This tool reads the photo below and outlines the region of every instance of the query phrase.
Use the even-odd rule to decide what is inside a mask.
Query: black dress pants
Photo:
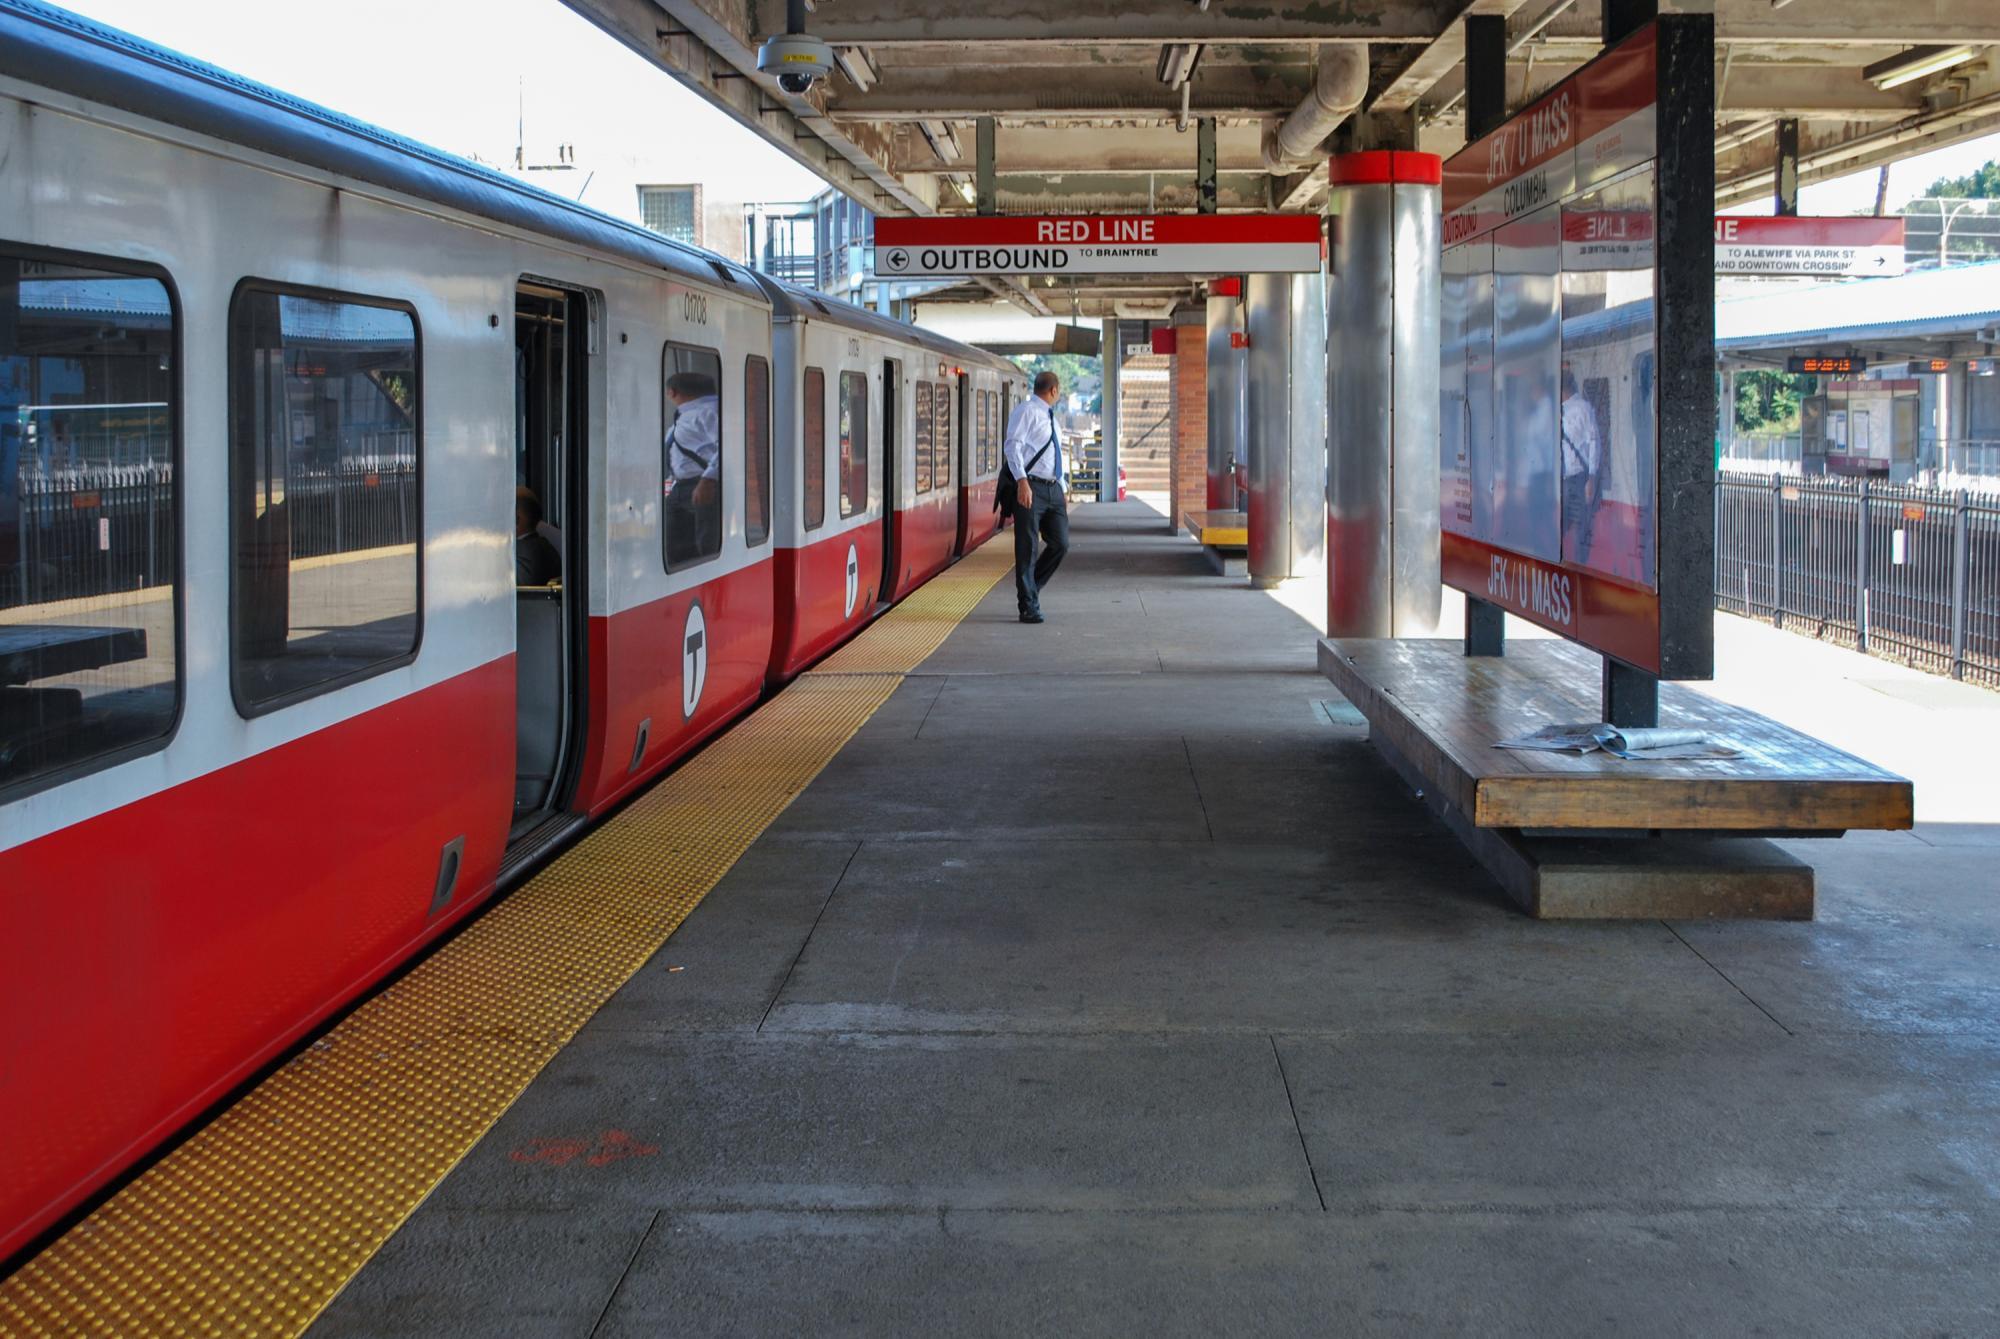
[[[1019,610],[1021,614],[1039,613],[1039,594],[1061,563],[1069,548],[1069,530],[1065,495],[1056,482],[1031,478],[1032,504],[1025,507],[1016,502],[1013,511],[1015,546],[1015,580]],[[1041,544],[1039,558],[1036,551],[1038,538]]]

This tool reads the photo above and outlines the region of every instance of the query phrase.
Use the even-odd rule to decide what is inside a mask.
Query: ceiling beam
[[[905,182],[886,167],[889,135],[885,128],[864,126],[848,131],[825,119],[817,102],[783,93],[755,71],[755,50],[711,0],[565,0],[574,10],[871,211],[879,214],[936,213],[937,185],[934,177]],[[1012,280],[988,279],[981,286],[1039,316],[1050,314],[1039,298]]]
[[[837,121],[965,119],[986,115],[1063,119],[1142,116],[1155,120],[1172,120],[1180,113],[1179,93],[1161,82],[1151,64],[1102,66],[1088,70],[1042,70],[1026,65],[985,65],[884,69],[884,78],[864,94],[843,85],[828,102],[827,114]],[[1202,66],[1189,88],[1192,114],[1241,117],[1283,115],[1298,103],[1311,86],[1311,65],[1303,61],[1293,66]]]
[[[1833,179],[1963,142],[2000,131],[2000,93],[1943,111],[1886,127],[1843,127],[1838,130],[1801,126],[1799,177],[1801,185]],[[1725,150],[1718,148],[1716,207],[1725,208],[1771,195],[1776,156],[1774,135],[1763,132]]]
[[[1390,112],[1406,111],[1417,103],[1429,89],[1445,76],[1460,67],[1464,58],[1464,18],[1473,15],[1497,15],[1509,19],[1531,0],[1461,0],[1457,10],[1434,39],[1401,67],[1391,80],[1366,103],[1367,110]]]
[[[1809,46],[1906,46],[1949,42],[2000,43],[2000,6],[1989,0],[1802,0],[1777,9],[1767,0],[1691,0],[1680,4],[1670,0],[1661,8],[1684,11],[1713,9],[1718,41],[1778,47]],[[1551,25],[1546,34],[1553,43],[1601,44],[1602,25],[1600,0],[1580,0],[1574,9]]]
[[[1111,135],[1094,126],[1032,127],[1002,125],[996,129],[996,163],[999,171],[1012,174],[1158,172],[1191,174],[1196,166],[1195,132],[1180,133],[1170,124],[1124,125]],[[959,174],[968,170],[966,161],[944,162],[914,126],[898,125],[887,160],[892,171],[905,178],[931,174]],[[1217,168],[1224,171],[1255,171],[1261,168],[1261,126],[1250,124],[1217,127]],[[970,134],[961,126],[961,141]]]
[[[1414,41],[1431,39],[1460,0],[1398,0],[1390,5],[1371,0],[1231,0],[1208,7],[1182,0],[1150,3],[1141,0],[902,0],[839,0],[816,9],[808,25],[811,31],[834,45],[855,44],[882,47],[908,43],[993,41],[1012,44],[1081,42],[1146,46],[1184,42]],[[784,0],[749,0],[753,29],[759,37],[784,30]]]

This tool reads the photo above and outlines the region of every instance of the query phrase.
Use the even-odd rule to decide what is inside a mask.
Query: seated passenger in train
[[[675,407],[675,415],[666,437],[666,453],[671,482],[665,505],[669,565],[676,565],[719,553],[721,527],[719,409],[715,380],[706,373],[681,370],[667,379],[667,396]]]
[[[543,509],[539,499],[531,489],[518,488],[516,498],[517,586],[547,586],[561,579],[561,560],[558,550],[539,530],[543,517]]]

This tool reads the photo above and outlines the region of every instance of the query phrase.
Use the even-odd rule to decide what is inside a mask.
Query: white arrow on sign
[[[845,577],[845,608],[844,617],[852,617],[858,596],[858,557],[856,547],[851,541],[847,551]]]

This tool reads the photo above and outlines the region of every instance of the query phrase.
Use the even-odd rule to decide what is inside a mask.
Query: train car
[[[7,1255],[471,910],[536,858],[755,704],[778,662],[793,670],[853,631],[886,594],[884,536],[904,535],[900,595],[950,559],[934,520],[948,472],[916,489],[916,402],[904,387],[985,355],[845,308],[820,322],[837,342],[827,370],[867,375],[863,465],[847,464],[858,593],[840,593],[841,618],[780,658],[773,646],[803,627],[778,579],[780,525],[803,524],[774,428],[803,379],[773,338],[773,295],[751,272],[415,144],[26,0],[0,0],[0,128],[10,188],[0,199],[0,441],[10,476],[0,509],[0,1018],[0,1258]]]
[[[999,529],[999,515],[993,504],[1001,460],[1007,409],[1022,396],[1025,384],[1011,365],[996,364],[966,368],[958,379],[959,471],[961,481],[955,550],[960,555],[971,553]]]
[[[859,630],[880,608],[919,585],[964,551],[963,497],[950,488],[953,478],[984,477],[990,496],[992,470],[980,477],[968,462],[967,415],[953,403],[959,384],[975,378],[996,389],[1012,363],[849,304],[766,280],[764,284],[773,304],[775,358],[790,371],[776,393],[778,440],[786,444],[777,461],[776,625],[771,662],[773,682],[782,682]]]

